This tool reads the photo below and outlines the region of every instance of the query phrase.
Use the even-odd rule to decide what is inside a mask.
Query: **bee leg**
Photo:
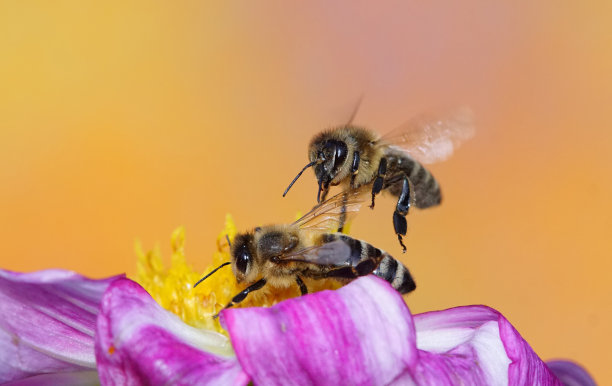
[[[354,152],[352,167],[351,168],[352,177],[351,175],[350,188],[352,189],[356,188],[355,183],[355,178],[356,178],[360,162],[360,156],[358,151]],[[342,234],[346,219],[346,205],[348,198],[348,192],[344,192],[341,213],[339,221],[339,226],[337,231]]]
[[[342,204],[341,211],[339,219],[339,226],[337,232],[342,233],[343,231],[344,226],[346,222],[346,206],[348,198],[348,192],[345,191],[343,195],[343,199]]]
[[[301,295],[305,295],[308,294],[308,290],[307,287],[303,281],[299,276],[296,276],[295,278],[298,285],[300,289],[301,293]]]
[[[233,297],[231,301],[223,308],[223,310],[230,308],[239,303],[243,301],[249,293],[261,289],[266,283],[266,279],[261,279],[245,289]],[[219,314],[219,313],[213,316],[213,320],[214,319],[218,318]]]
[[[406,215],[407,215],[414,197],[414,191],[410,180],[404,175],[402,189],[393,216],[393,221],[394,229],[404,253],[406,252],[406,248],[401,237],[406,235],[407,229]]]
[[[372,190],[372,203],[370,207],[373,210],[375,203],[375,196],[382,190],[385,176],[387,169],[387,160],[383,157],[380,161],[377,176],[373,183]]]
[[[351,170],[351,177],[350,186],[352,189],[356,188],[355,184],[355,180],[358,172],[360,161],[360,155],[358,151],[355,151],[353,156],[353,160]]]

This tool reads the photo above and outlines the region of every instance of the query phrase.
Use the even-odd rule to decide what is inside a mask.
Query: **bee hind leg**
[[[387,169],[387,161],[385,157],[381,158],[379,165],[377,176],[372,186],[372,200],[370,208],[374,210],[375,202],[375,196],[382,190]]]
[[[393,221],[394,229],[404,253],[406,252],[406,248],[401,237],[406,235],[407,231],[407,227],[406,216],[414,199],[414,190],[412,184],[408,178],[404,176],[402,185],[402,189],[393,215]]]
[[[241,302],[246,298],[249,293],[260,289],[268,282],[264,279],[261,279],[245,289],[233,297],[232,299],[222,310],[228,309]],[[214,319],[218,318],[219,314],[219,313],[213,316],[213,320]]]
[[[301,295],[305,295],[308,294],[308,290],[307,287],[303,281],[299,276],[296,276],[295,279],[300,289],[301,293]]]

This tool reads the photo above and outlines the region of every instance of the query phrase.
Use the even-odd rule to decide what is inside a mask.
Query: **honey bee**
[[[365,195],[358,189],[345,193],[341,193],[317,205],[309,212],[291,224],[271,225],[255,228],[253,231],[237,234],[231,244],[231,261],[223,264],[217,269],[230,264],[238,283],[244,283],[249,286],[232,298],[225,308],[229,308],[243,301],[249,293],[260,289],[266,285],[277,288],[285,288],[296,284],[303,295],[309,293],[303,278],[315,279],[332,279],[347,282],[364,275],[373,274],[387,281],[397,290],[403,294],[413,291],[417,287],[408,269],[386,252],[364,241],[355,239],[341,233],[333,232],[338,226],[341,213],[348,214],[358,211]],[[194,287],[215,271],[195,283]]]
[[[393,226],[404,253],[406,248],[402,240],[407,231],[407,223],[405,218],[411,206],[423,209],[441,204],[442,196],[439,183],[435,178],[421,163],[430,163],[444,160],[449,157],[455,148],[473,135],[472,113],[469,108],[464,107],[441,115],[431,114],[421,114],[381,137],[367,129],[348,124],[326,130],[316,135],[310,142],[308,153],[310,161],[298,174],[283,193],[283,198],[303,172],[312,166],[318,183],[317,202],[325,200],[330,186],[342,185],[344,191],[360,188],[364,185],[371,185],[371,208],[374,208],[375,196],[383,190],[398,198],[393,217]]]

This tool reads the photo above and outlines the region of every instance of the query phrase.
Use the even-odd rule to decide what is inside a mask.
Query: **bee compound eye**
[[[335,165],[339,166],[343,165],[347,157],[348,152],[348,148],[346,144],[344,142],[338,141],[337,141],[335,149]]]
[[[236,268],[242,273],[246,273],[246,271],[251,260],[251,256],[249,251],[248,250],[245,245],[245,247],[240,248],[236,256]]]

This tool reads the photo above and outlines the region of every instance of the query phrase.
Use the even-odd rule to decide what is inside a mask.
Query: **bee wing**
[[[423,163],[432,163],[447,159],[459,145],[474,135],[473,112],[466,106],[443,113],[431,113],[418,115],[380,138],[381,144],[399,148],[416,160]]]
[[[339,239],[334,241],[320,245],[308,247],[284,255],[280,257],[280,260],[285,261],[297,261],[311,263],[321,265],[336,265],[334,266],[350,265],[351,251],[350,245]]]
[[[346,190],[322,202],[314,207],[307,213],[292,224],[302,229],[311,230],[334,232],[338,229],[343,211],[348,218],[360,210],[361,204],[367,200],[366,194],[371,190],[371,185],[367,184],[359,188]]]

